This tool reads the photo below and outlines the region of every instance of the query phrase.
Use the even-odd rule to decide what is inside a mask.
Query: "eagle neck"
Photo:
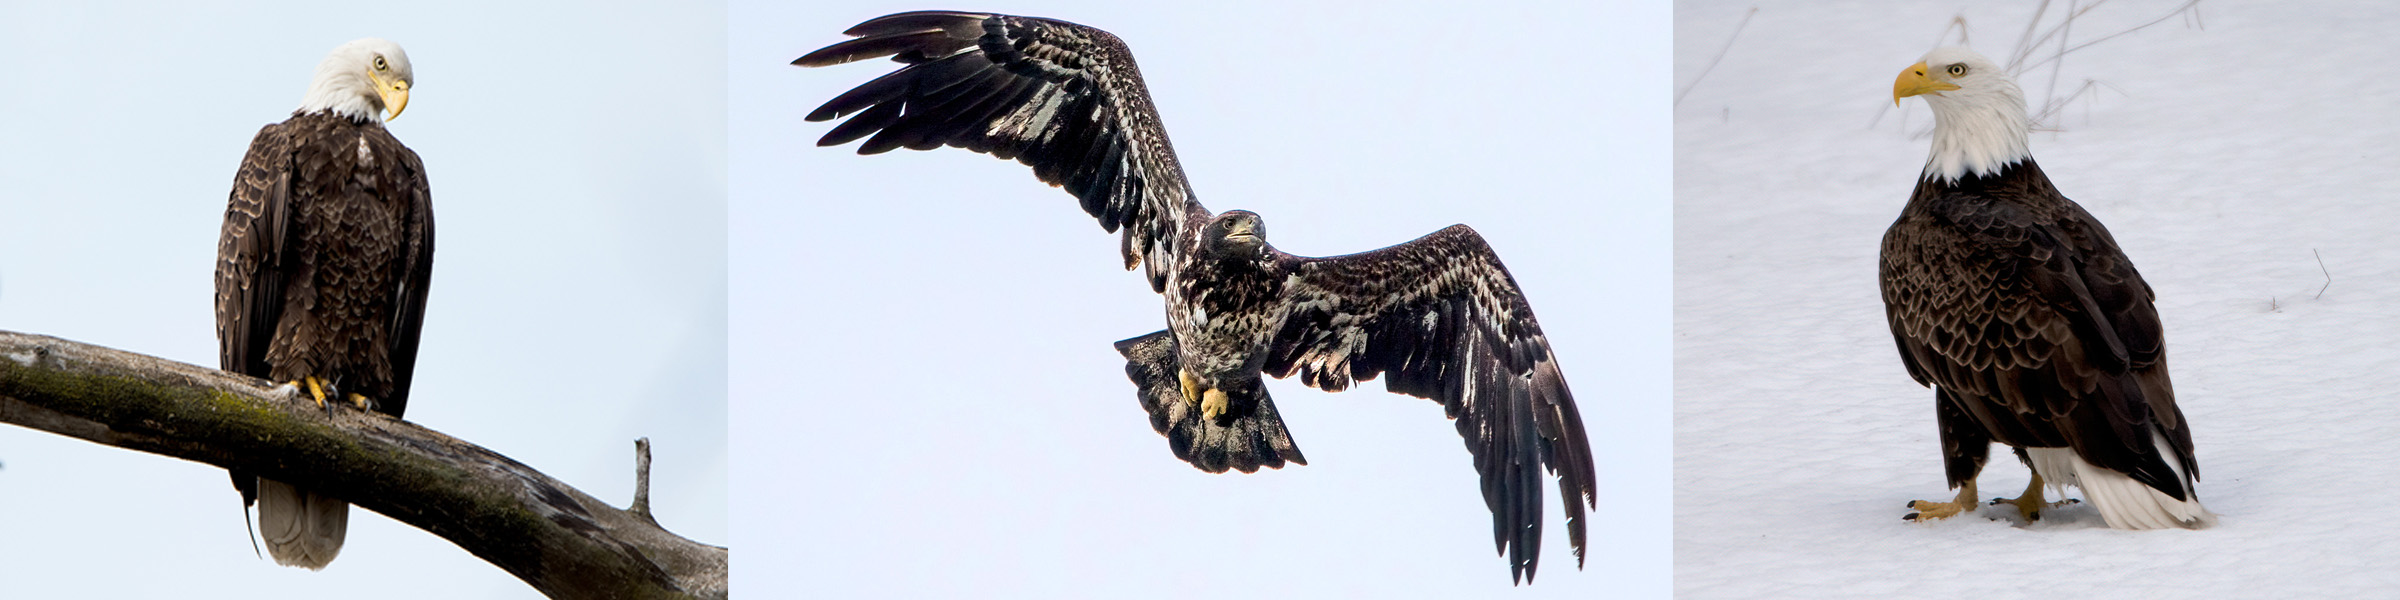
[[[320,64],[309,88],[295,114],[327,112],[361,123],[383,124],[385,106],[372,81],[367,78],[363,67],[353,68],[337,54]]]
[[[1999,80],[1989,89],[1948,91],[1924,96],[1936,119],[1931,150],[1923,172],[1923,177],[1957,180],[1968,175],[1996,176],[2006,167],[2030,159],[2028,140],[2030,124],[2022,94],[2013,82]]]
[[[2005,166],[1990,174],[1966,174],[1954,180],[1928,175],[1920,180],[1911,200],[1911,207],[1926,207],[1933,204],[1952,205],[1960,202],[1977,205],[1991,203],[2015,205],[2038,212],[2048,212],[2069,202],[2054,186],[2033,158],[2028,158]]]

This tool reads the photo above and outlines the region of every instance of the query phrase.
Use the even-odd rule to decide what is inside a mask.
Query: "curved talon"
[[[1210,389],[1202,393],[1202,398],[1200,402],[1200,406],[1203,418],[1209,420],[1213,420],[1229,411],[1229,399],[1223,391],[1216,389]]]
[[[354,406],[362,410],[373,412],[375,409],[375,402],[355,392],[348,395],[348,401]]]
[[[2053,508],[2075,503],[2075,499],[2064,499],[2056,503],[2044,502],[2043,480],[2037,472],[2031,479],[2025,492],[2019,498],[1995,498],[1988,504],[1993,505],[2010,504],[2015,506],[2021,517],[2029,523],[2040,520],[2040,510],[2047,508]]]
[[[1952,502],[1936,502],[1924,500],[1911,500],[1907,506],[1918,511],[1907,514],[1902,518],[1906,521],[1917,522],[1944,519],[1973,510],[1977,505],[1977,496],[1974,482],[1970,480],[1960,485],[1958,494]]]
[[[1196,384],[1187,371],[1178,369],[1178,377],[1183,397],[1187,402],[1198,402],[1202,399]]]
[[[322,381],[315,377],[311,376],[302,378],[305,383],[313,398],[320,408],[327,408],[326,397]]]

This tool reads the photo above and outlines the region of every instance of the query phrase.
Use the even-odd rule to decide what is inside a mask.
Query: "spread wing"
[[[1998,439],[2019,445],[2070,447],[2091,463],[2128,474],[2179,499],[2185,499],[2182,480],[2164,462],[2176,459],[2187,472],[2197,473],[2188,428],[2183,426],[2167,377],[2162,330],[2151,291],[2099,222],[2070,202],[2056,219],[2034,215],[2005,202],[1930,202],[1922,215],[1906,215],[1886,233],[1880,276],[1891,329],[1909,374],[1922,384],[1941,386],[1971,406],[1988,406],[1978,416]],[[2175,443],[2182,456],[2163,457],[2154,449],[2150,429],[2154,423]]]
[[[858,38],[817,50],[792,62],[797,66],[826,66],[887,56],[908,66],[842,94],[807,115],[808,121],[824,121],[855,114],[821,138],[818,145],[831,146],[866,138],[858,153],[875,154],[898,148],[930,150],[947,144],[1030,165],[1042,181],[1065,188],[1110,233],[1123,228],[1123,257],[1129,270],[1147,260],[1153,291],[1164,290],[1164,269],[1172,265],[1187,232],[1209,213],[1195,202],[1130,52],[1119,39],[1105,31],[1056,20],[988,14],[928,11],[895,14],[867,21],[844,33]]]
[[[1262,370],[1278,378],[1298,373],[1305,384],[1333,392],[1388,372],[1387,390],[1439,401],[1460,432],[1480,474],[1486,504],[1494,513],[1495,545],[1509,556],[1513,575],[1530,582],[1537,566],[1542,516],[1542,471],[1557,474],[1571,542],[1580,568],[1585,544],[1584,507],[1595,503],[1593,464],[1583,423],[1546,340],[1523,294],[1489,246],[1471,229],[1460,224],[1399,246],[1348,256],[1314,258],[1280,255],[1293,277],[1285,286],[1290,309]]]
[[[398,266],[402,271],[401,288],[396,290],[390,346],[394,387],[390,397],[376,408],[397,417],[402,415],[409,397],[418,352],[434,254],[434,224],[429,188],[421,160],[416,153],[392,140],[392,146],[402,158],[402,171],[396,175],[401,181],[400,192],[410,205],[404,230],[407,237],[406,255]]]

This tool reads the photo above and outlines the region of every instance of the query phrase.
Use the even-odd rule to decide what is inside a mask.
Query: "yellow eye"
[[[1961,64],[1954,64],[1947,67],[1947,71],[1952,77],[1962,76],[1966,73],[1967,69],[1965,65]],[[378,63],[380,66],[380,58]]]
[[[380,56],[376,56],[373,61],[374,68],[379,71],[387,70],[387,63],[385,58]]]

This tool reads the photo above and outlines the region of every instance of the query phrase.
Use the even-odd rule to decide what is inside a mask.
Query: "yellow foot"
[[[362,410],[373,411],[375,405],[373,401],[359,394],[353,393],[348,395],[348,401],[354,406]]]
[[[1204,391],[1200,406],[1203,418],[1212,421],[1220,415],[1225,414],[1229,408],[1229,399],[1223,391],[1215,389]]]
[[[1196,384],[1188,373],[1179,369],[1178,374],[1182,395],[1183,398],[1190,402],[1195,402],[1199,401],[1201,395]]]
[[[2032,478],[2025,492],[2015,499],[2001,498],[1993,498],[1988,504],[1995,505],[2007,504],[2014,505],[2021,516],[2028,522],[2039,521],[2040,511],[2047,508],[2061,507],[2078,503],[2076,499],[2065,499],[2058,502],[2044,502],[2043,481],[2037,472]]]
[[[323,388],[323,384],[321,380],[312,376],[313,377],[304,377],[302,380],[320,408],[326,408],[326,395]]]
[[[1974,481],[1970,480],[1961,486],[1959,494],[1952,502],[1937,502],[1918,500],[1909,502],[1908,507],[1916,510],[1904,516],[1904,520],[1918,522],[1949,518],[1968,511],[1977,506]]]

